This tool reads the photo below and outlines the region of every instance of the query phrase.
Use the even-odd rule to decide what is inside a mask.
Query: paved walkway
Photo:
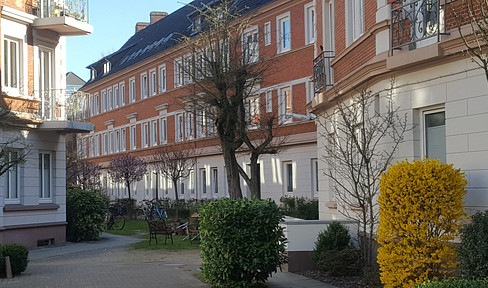
[[[101,241],[78,243],[69,243],[65,245],[32,249],[29,253],[30,261],[26,271],[22,274],[12,279],[0,279],[0,287],[61,287],[65,288],[92,287],[114,288],[129,287],[210,287],[195,277],[201,264],[198,250],[184,250],[175,252],[159,250],[136,250],[126,249],[130,245],[141,240],[137,238],[104,234]],[[277,272],[269,280],[266,286],[276,288],[333,288],[335,287],[296,274],[285,272]]]

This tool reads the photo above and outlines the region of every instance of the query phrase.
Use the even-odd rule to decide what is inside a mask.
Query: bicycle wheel
[[[113,222],[112,229],[117,230],[122,230],[124,228],[125,224],[125,217],[121,215],[118,215],[113,217],[114,221]]]
[[[106,230],[110,230],[113,229],[114,222],[114,218],[112,214],[110,213],[109,212],[106,216],[105,220],[106,226]]]

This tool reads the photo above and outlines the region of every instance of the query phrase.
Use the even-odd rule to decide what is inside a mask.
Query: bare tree
[[[132,183],[136,182],[141,180],[146,173],[147,169],[147,165],[145,161],[137,157],[133,156],[129,154],[125,154],[114,159],[109,163],[108,171],[110,175],[113,182],[125,184],[128,192],[129,203],[132,203],[132,200],[130,187]]]
[[[259,105],[259,95],[256,90],[265,75],[272,73],[272,66],[271,55],[266,56],[265,51],[259,51],[259,39],[262,35],[245,33],[250,26],[252,16],[245,9],[241,10],[235,5],[235,1],[225,0],[219,2],[217,6],[202,5],[202,7],[195,7],[194,21],[195,37],[183,37],[182,43],[191,57],[184,57],[180,68],[183,72],[181,76],[183,82],[188,83],[189,90],[192,95],[187,101],[188,110],[192,111],[200,118],[205,118],[207,130],[216,133],[219,138],[225,164],[230,198],[241,198],[240,175],[247,181],[253,195],[260,197],[259,188],[258,161],[259,155],[270,153],[276,153],[278,149],[273,147],[274,125],[277,121],[272,117],[264,126],[254,122],[253,105]],[[251,151],[251,172],[248,176],[235,158],[239,149]],[[258,129],[265,133],[264,137],[260,140],[253,136]]]
[[[363,90],[350,98],[337,100],[334,106],[319,119],[323,139],[327,139],[325,145],[319,148],[325,151],[325,155],[321,160],[325,162],[326,168],[325,172],[332,184],[331,186],[340,212],[346,218],[358,221],[358,233],[363,236],[361,244],[364,267],[369,267],[374,263],[373,254],[374,232],[379,220],[378,218],[377,199],[379,192],[379,183],[378,179],[387,169],[404,136],[406,129],[406,113],[404,118],[398,116],[398,108],[395,108],[391,95],[391,88],[385,93],[372,94],[370,90]],[[380,102],[385,103],[384,107],[380,107]]]
[[[24,138],[20,135],[11,137],[6,136],[6,131],[14,131],[10,126],[14,123],[19,124],[18,118],[11,112],[9,106],[5,103],[4,99],[1,99],[0,106],[0,129],[3,137],[0,138],[0,176],[15,168],[16,166],[25,162],[29,152],[28,148],[25,144]],[[13,134],[20,134],[17,128]]]
[[[98,164],[79,157],[75,154],[76,155],[67,157],[66,172],[66,181],[68,186],[80,187],[82,189],[99,189],[100,185],[101,165]]]
[[[195,149],[187,145],[179,147],[174,147],[164,146],[158,149],[156,153],[153,156],[153,165],[162,176],[171,180],[173,184],[175,194],[176,206],[176,218],[179,218],[179,203],[178,182],[188,178],[196,162],[195,157],[196,156]]]

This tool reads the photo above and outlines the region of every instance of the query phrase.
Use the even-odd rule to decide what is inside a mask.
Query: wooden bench
[[[156,245],[158,242],[157,237],[158,233],[160,235],[165,235],[165,245],[168,239],[170,239],[172,244],[173,244],[173,240],[172,236],[173,232],[166,223],[167,222],[164,219],[160,220],[148,220],[149,233],[150,235],[149,244],[150,244],[153,237],[156,241]]]

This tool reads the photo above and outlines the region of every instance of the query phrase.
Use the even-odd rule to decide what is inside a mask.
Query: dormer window
[[[104,72],[104,74],[107,74],[109,71],[110,73],[111,63],[108,61],[106,61],[103,66]]]
[[[193,32],[197,32],[201,31],[202,26],[201,23],[201,16],[199,15],[193,18],[192,24],[192,28]]]
[[[97,72],[95,68],[92,68],[91,71],[91,80],[94,80],[97,76]]]

